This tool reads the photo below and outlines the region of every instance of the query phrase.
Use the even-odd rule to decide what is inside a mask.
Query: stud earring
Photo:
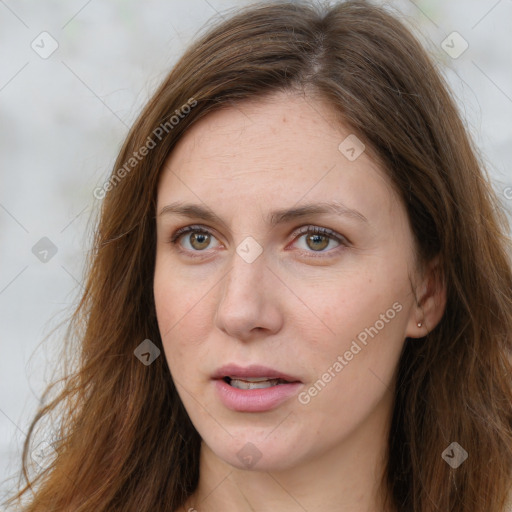
[[[418,328],[421,328],[422,327],[422,323],[420,322],[417,324]]]

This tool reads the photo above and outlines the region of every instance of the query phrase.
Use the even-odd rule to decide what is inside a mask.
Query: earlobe
[[[432,331],[440,322],[444,314],[447,299],[446,284],[439,260],[438,256],[429,263],[428,268],[421,282],[416,291],[417,303],[411,314],[407,328],[406,336],[412,338],[422,338]],[[418,296],[417,290],[421,291]]]

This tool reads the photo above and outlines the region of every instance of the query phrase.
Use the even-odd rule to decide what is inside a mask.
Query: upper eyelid
[[[174,241],[183,235],[189,232],[197,231],[201,231],[206,232],[215,236],[215,230],[209,227],[201,225],[190,225],[180,228],[176,229],[169,238],[169,240]]]

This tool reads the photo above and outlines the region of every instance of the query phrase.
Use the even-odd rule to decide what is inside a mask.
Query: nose
[[[283,322],[283,316],[277,293],[279,281],[269,267],[264,252],[255,260],[249,263],[235,252],[232,257],[231,267],[225,278],[219,283],[220,289],[220,297],[216,311],[215,322],[216,327],[233,337],[242,341],[247,341],[253,338],[261,336],[264,331],[267,335],[276,333],[281,329]]]

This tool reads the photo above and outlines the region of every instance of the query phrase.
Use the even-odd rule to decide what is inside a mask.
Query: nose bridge
[[[239,254],[240,249],[244,247],[240,244],[235,254],[233,254],[229,272],[223,284],[223,299],[229,301],[237,301],[244,300],[249,301],[255,304],[259,301],[259,297],[262,292],[265,281],[265,272],[268,272],[266,265],[265,259],[262,254],[253,260],[248,260]]]
[[[248,336],[254,328],[261,328],[274,331],[278,328],[281,322],[278,306],[269,294],[268,284],[272,274],[267,265],[265,256],[262,252],[254,259],[246,257],[251,248],[247,253],[239,250],[246,248],[242,243],[237,247],[237,252],[233,254],[228,275],[222,280],[221,291],[216,312],[216,321],[217,327],[226,332],[231,336],[241,339]]]

